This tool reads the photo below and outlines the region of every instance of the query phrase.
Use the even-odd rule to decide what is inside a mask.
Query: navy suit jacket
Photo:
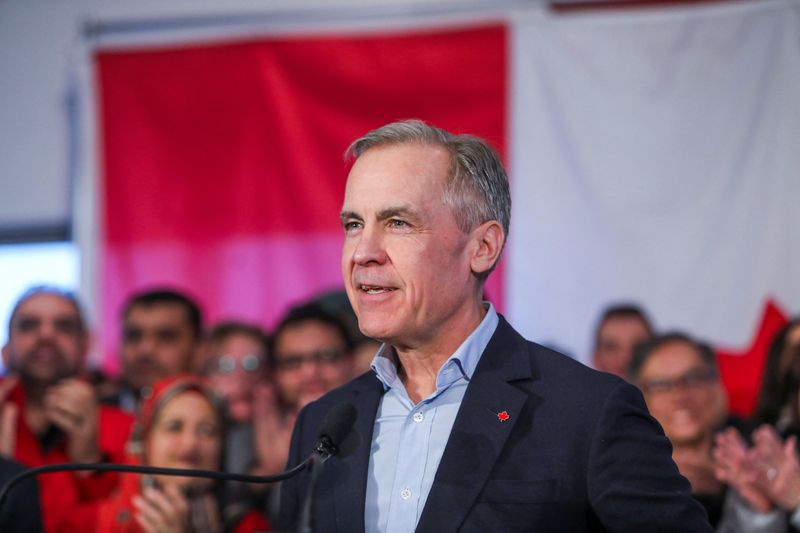
[[[689,482],[680,475],[671,457],[671,446],[657,422],[649,414],[638,389],[616,377],[593,370],[561,354],[525,340],[501,317],[497,330],[485,350],[467,388],[416,530],[420,532],[444,533],[451,532],[561,531],[696,532],[712,532],[704,510],[691,496]],[[357,421],[340,454],[327,461],[319,478],[314,501],[314,531],[350,533],[364,531],[364,512],[369,458],[375,416],[384,388],[371,371],[309,405],[297,417],[288,464],[296,465],[311,453],[322,421],[331,407],[346,401],[357,407]],[[308,473],[283,483],[279,527],[293,529],[308,488]]]

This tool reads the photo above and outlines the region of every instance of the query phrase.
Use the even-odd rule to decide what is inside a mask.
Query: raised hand
[[[70,460],[77,463],[91,463],[101,461],[101,455],[98,442],[98,405],[95,393],[90,384],[79,378],[70,378],[62,381],[48,389],[44,401],[45,413],[49,421],[61,429],[67,436],[67,453]]]
[[[775,504],[790,512],[800,507],[800,460],[796,449],[797,439],[793,436],[782,442],[779,436],[771,426],[762,426],[754,434],[753,460],[759,467],[756,482]]]
[[[715,436],[715,448],[713,452],[715,463],[715,473],[718,479],[737,490],[741,497],[754,509],[759,512],[764,513],[771,511],[774,507],[773,502],[757,482],[757,467],[746,443],[738,431],[733,428],[727,428]]]
[[[177,486],[168,484],[163,490],[151,487],[144,488],[141,495],[134,496],[133,501],[135,509],[134,518],[146,533],[182,533],[187,530],[188,518],[188,502]]]
[[[15,453],[17,418],[19,414],[17,406],[9,402],[6,402],[11,391],[17,384],[19,380],[17,376],[9,376],[0,381],[0,455],[9,458],[13,458]]]

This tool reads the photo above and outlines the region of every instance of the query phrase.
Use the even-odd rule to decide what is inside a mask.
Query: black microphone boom
[[[0,509],[6,499],[9,492],[14,486],[25,479],[41,474],[72,471],[121,472],[157,475],[207,478],[223,481],[236,481],[250,483],[271,483],[291,478],[306,469],[312,470],[312,477],[315,481],[319,469],[314,470],[314,465],[322,463],[330,457],[339,453],[342,443],[351,431],[357,415],[355,407],[349,403],[337,405],[327,413],[319,432],[315,448],[309,457],[291,469],[272,476],[259,476],[204,470],[168,468],[129,464],[97,463],[78,464],[72,463],[47,465],[24,470],[7,481],[0,490]],[[313,484],[309,496],[313,494]],[[308,504],[310,510],[310,498]]]
[[[204,470],[167,468],[130,464],[98,463],[88,463],[84,464],[76,463],[54,464],[27,469],[21,472],[7,481],[0,491],[0,507],[1,509],[9,491],[17,484],[25,479],[41,474],[56,472],[79,471],[108,472],[120,472],[159,475],[206,478],[222,481],[235,481],[251,483],[272,483],[290,478],[307,468],[311,457],[291,469],[273,476],[259,476]]]

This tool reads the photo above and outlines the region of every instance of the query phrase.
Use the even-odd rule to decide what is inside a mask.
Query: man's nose
[[[39,336],[42,338],[53,339],[57,331],[55,325],[52,321],[44,320],[40,324],[38,331]]]
[[[156,344],[156,340],[154,336],[146,334],[141,336],[136,344],[136,349],[139,354],[145,354],[150,355],[153,351]]]
[[[383,264],[386,260],[386,255],[384,246],[383,235],[376,223],[363,228],[353,251],[353,262],[360,265],[366,265],[370,263]]]
[[[309,358],[304,360],[300,368],[300,371],[303,376],[307,378],[312,378],[316,376],[320,373],[322,362],[315,358]]]
[[[196,450],[199,445],[200,437],[197,431],[190,428],[186,428],[181,435],[180,443],[183,452],[192,452]]]

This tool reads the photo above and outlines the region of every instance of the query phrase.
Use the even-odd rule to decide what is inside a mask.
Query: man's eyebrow
[[[377,220],[382,221],[395,217],[408,218],[415,220],[421,218],[416,210],[409,206],[400,205],[389,207],[378,212],[376,215]],[[340,219],[343,224],[350,220],[363,221],[363,217],[355,212],[349,211],[342,211],[340,214]]]
[[[395,206],[397,207],[392,207],[382,210],[377,213],[377,220],[386,220],[390,218],[396,217],[417,219],[420,217],[415,210],[408,206]]]
[[[351,211],[342,211],[340,214],[340,221],[344,224],[346,221],[351,220],[362,220],[362,217],[356,213]]]

